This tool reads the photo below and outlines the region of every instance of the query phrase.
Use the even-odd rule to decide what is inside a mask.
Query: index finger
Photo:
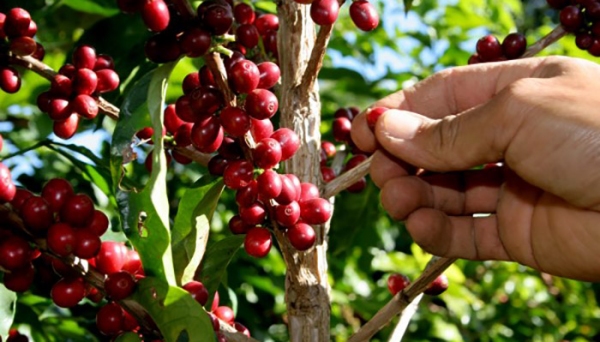
[[[399,109],[413,112],[433,118],[442,118],[449,115],[457,114],[469,109],[487,102],[508,85],[522,78],[535,77],[550,77],[551,73],[542,72],[543,67],[548,60],[559,61],[559,57],[549,58],[528,58],[499,63],[485,63],[447,69],[437,73],[407,89],[392,94],[374,103],[371,107],[386,107],[392,109]],[[364,111],[353,120],[351,136],[353,140],[362,151],[374,151],[377,147],[375,136],[367,124]],[[560,71],[554,69],[552,74]]]

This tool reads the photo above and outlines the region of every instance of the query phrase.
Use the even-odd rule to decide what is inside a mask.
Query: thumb
[[[492,115],[484,109],[485,105],[457,115],[450,115],[440,119],[432,119],[413,112],[398,110],[388,110],[378,119],[375,131],[378,142],[383,148],[396,157],[413,165],[427,170],[441,172],[448,171],[463,170],[487,163],[500,161],[503,157],[505,148],[508,143],[506,127],[502,122],[495,122],[503,119],[497,115]]]

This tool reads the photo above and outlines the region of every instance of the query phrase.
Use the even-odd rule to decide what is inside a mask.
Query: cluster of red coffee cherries
[[[36,195],[24,189],[17,189],[13,198],[9,203],[11,210],[19,216],[22,221],[22,227],[8,224],[0,228],[0,267],[4,274],[3,283],[10,290],[17,292],[27,291],[33,283],[37,272],[44,284],[53,284],[49,295],[57,306],[67,308],[74,307],[85,297],[95,302],[100,302],[105,296],[112,301],[119,301],[129,296],[135,288],[136,278],[143,276],[143,268],[138,254],[121,243],[106,241],[102,242],[100,238],[109,228],[109,220],[105,214],[95,208],[90,196],[75,193],[69,182],[56,177],[45,184],[40,195]],[[125,331],[133,331],[138,325],[134,318],[116,304],[111,303],[99,310],[97,317],[97,324],[100,331],[108,336]],[[85,281],[85,274],[92,269],[105,276],[103,287],[103,293]],[[117,330],[115,315],[118,310],[120,326]]]
[[[397,273],[393,273],[388,277],[387,286],[390,293],[394,295],[406,288],[410,283],[410,279],[406,276],[402,274]],[[425,294],[435,296],[439,295],[446,291],[449,285],[448,279],[446,275],[442,274],[435,278],[435,280],[430,283],[424,292]]]
[[[578,48],[587,51],[593,56],[600,57],[600,1],[592,0],[575,1],[563,0],[546,0],[551,7],[560,11],[559,17],[560,23],[565,30],[570,33],[575,35],[575,42]]]
[[[53,78],[49,90],[41,93],[37,99],[37,104],[41,111],[46,113],[54,121],[53,130],[56,135],[64,139],[69,139],[75,134],[81,117],[88,119],[94,119],[99,111],[97,100],[101,94],[115,90],[119,85],[119,76],[114,70],[114,62],[110,56],[96,53],[95,48],[85,45],[76,48],[72,55],[72,63],[65,64]]]
[[[37,25],[32,19],[28,11],[21,8],[13,8],[6,14],[0,12],[0,54],[3,58],[0,58],[0,89],[7,93],[15,93],[21,88],[21,80],[18,71],[14,68],[8,65],[7,60],[9,53],[18,56],[32,56],[37,59],[42,60],[45,54],[43,46],[35,41],[33,38],[37,32]]]
[[[25,335],[20,333],[17,329],[13,328],[9,330],[8,336],[6,340],[6,342],[28,342],[29,338]],[[2,341],[2,336],[0,336],[0,342]]]
[[[527,42],[525,36],[519,33],[512,33],[505,37],[502,43],[493,35],[486,35],[478,40],[476,46],[476,53],[469,58],[468,64],[474,64],[488,62],[496,62],[510,60],[520,58],[525,53],[527,46]]]
[[[7,166],[0,162],[0,203],[5,203],[11,201],[15,196],[17,189],[13,182],[10,170]],[[0,152],[3,147],[3,139],[0,134]]]
[[[366,0],[353,0],[349,10],[350,17],[356,27],[364,31],[373,31],[379,24],[379,16],[374,6]],[[319,25],[332,25],[337,19],[339,15],[340,3],[336,0],[294,0],[298,3],[305,4],[310,4],[310,15],[313,21]]]

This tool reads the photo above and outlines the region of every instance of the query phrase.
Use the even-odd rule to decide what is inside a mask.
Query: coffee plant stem
[[[535,43],[529,46],[522,58],[533,57],[547,47],[566,35],[567,33],[560,24],[545,36]]]
[[[387,342],[397,342],[401,341],[409,325],[410,321],[417,311],[418,305],[424,295],[423,293],[417,296],[414,300],[410,302],[406,308],[404,309],[396,326],[391,336]]]
[[[323,198],[328,198],[334,196],[347,188],[358,181],[363,177],[367,175],[372,161],[373,157],[371,156],[357,166],[346,172],[340,175],[327,184],[324,189],[322,194]]]
[[[428,264],[422,274],[418,277],[416,281],[412,283],[402,291],[398,293],[366,323],[353,335],[348,340],[348,342],[358,342],[367,341],[386,325],[397,315],[402,312],[411,302],[427,288],[429,284],[441,274],[451,265],[457,260],[454,258],[442,258],[434,256]]]
[[[311,52],[311,55],[303,77],[301,83],[301,89],[310,89],[318,77],[319,72],[322,66],[324,57],[326,53],[326,50],[334,25],[327,25],[320,27],[315,44]]]

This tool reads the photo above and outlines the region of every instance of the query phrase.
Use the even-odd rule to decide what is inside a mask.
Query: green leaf
[[[118,335],[114,342],[140,342],[142,341],[138,334],[131,332],[128,332]]]
[[[215,341],[215,336],[211,321],[202,306],[197,302],[184,290],[175,286],[171,286],[158,278],[150,277],[146,277],[138,282],[137,289],[130,298],[138,302],[146,309],[157,325],[163,335],[166,342],[175,342],[187,337],[189,341]]]
[[[13,323],[15,312],[17,297],[16,293],[9,290],[2,284],[0,282],[0,336],[8,336],[9,330]]]
[[[115,1],[103,0],[98,0],[94,1],[90,0],[63,0],[62,3],[78,11],[106,16],[111,16],[119,13],[119,9],[115,5]]]
[[[244,240],[244,236],[238,235],[228,237],[213,244],[207,249],[202,265],[200,279],[210,293],[214,293],[217,289],[222,279],[226,272],[228,265],[241,246]]]
[[[170,243],[169,220],[169,206],[166,185],[166,159],[163,152],[162,127],[163,104],[168,78],[176,62],[165,64],[141,78],[130,92],[125,100],[115,132],[111,149],[111,169],[113,177],[113,182],[118,182],[122,175],[122,168],[123,154],[132,153],[130,143],[135,132],[141,128],[144,122],[144,112],[141,108],[143,103],[147,100],[155,133],[154,138],[153,169],[149,180],[146,186],[141,192],[133,191],[126,192],[119,189],[117,193],[117,200],[122,217],[124,231],[130,241],[139,253],[147,275],[156,277],[172,285],[176,284]]]
[[[114,195],[111,176],[109,169],[100,158],[96,157],[93,153],[84,147],[70,144],[63,144],[52,142],[46,146],[69,160],[70,162],[81,170],[87,178],[87,180],[95,184],[111,201],[113,205],[116,205],[116,199]],[[74,157],[71,153],[67,153],[64,148],[79,153],[92,160],[96,165],[92,165],[79,159]],[[62,148],[58,148],[53,145],[61,146]]]
[[[182,197],[180,202],[172,231],[172,242],[173,258],[176,278],[180,284],[185,284],[193,279],[195,273],[204,255],[209,234],[210,222],[219,200],[224,187],[223,182],[221,177],[204,176],[189,188],[188,188]]]

